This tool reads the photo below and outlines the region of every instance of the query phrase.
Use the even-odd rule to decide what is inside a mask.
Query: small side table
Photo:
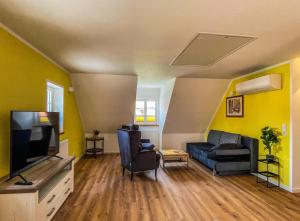
[[[86,155],[88,155],[93,154],[95,158],[97,154],[98,153],[102,153],[103,155],[104,151],[104,137],[86,137]],[[92,148],[88,148],[88,142],[93,142],[93,146]],[[100,142],[101,141],[102,143],[101,147],[97,147],[97,142]]]
[[[279,158],[275,157],[274,160],[269,160],[264,157],[260,159],[258,159],[258,164],[261,163],[265,164],[266,166],[266,170],[262,170],[261,172],[258,168],[257,174],[262,176],[266,178],[266,180],[262,181],[258,181],[262,178],[259,178],[257,175],[257,180],[256,178],[257,183],[266,183],[267,188],[276,187],[280,187],[280,165]],[[270,183],[269,178],[273,178],[273,179],[277,180],[277,185]],[[275,173],[270,171],[270,166],[274,167],[278,167],[274,169],[277,171],[277,173]]]

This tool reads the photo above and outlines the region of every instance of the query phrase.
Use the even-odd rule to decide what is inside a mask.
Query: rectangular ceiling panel
[[[199,33],[187,46],[174,60],[171,65],[192,65],[207,66],[211,65],[215,63],[236,51],[241,48],[255,39],[256,38],[250,37],[239,36],[225,35],[213,34],[203,33]]]

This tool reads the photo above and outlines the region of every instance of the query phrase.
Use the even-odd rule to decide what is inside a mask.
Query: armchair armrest
[[[239,157],[250,156],[250,152],[249,149],[244,148],[242,149],[218,149],[208,152],[208,158],[211,159],[217,159],[226,158],[231,157],[229,158]]]
[[[154,150],[141,150],[137,155],[134,161],[133,162],[133,169],[134,171],[138,171],[149,170],[157,168],[159,164],[158,165],[159,158]]]
[[[156,157],[156,152],[152,150],[151,150],[144,149],[140,151],[135,160],[137,163],[137,161],[146,160],[151,160],[155,161]]]

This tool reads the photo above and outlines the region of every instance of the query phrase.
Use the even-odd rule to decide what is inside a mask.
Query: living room
[[[266,1],[236,1],[216,2],[203,0],[186,2],[180,1],[148,2],[116,1],[31,1],[12,0],[0,2],[0,66],[2,71],[0,81],[0,221],[81,220],[255,220],[300,220],[299,202],[300,198],[300,120],[299,116],[300,104],[300,33],[298,29],[300,18],[298,11],[300,2],[291,0],[282,2]]]

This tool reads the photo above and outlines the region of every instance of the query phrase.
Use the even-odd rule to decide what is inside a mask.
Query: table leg
[[[267,173],[267,188],[269,188],[269,177]],[[269,164],[267,162],[267,172],[269,172]]]
[[[96,158],[96,140],[94,140],[94,158]]]
[[[103,137],[102,144],[102,152],[104,155],[104,139]]]
[[[279,158],[278,161],[278,187],[280,187],[280,167]]]
[[[85,142],[86,150],[85,155],[87,156],[88,155],[87,151],[87,147],[88,143],[87,138]]]
[[[188,155],[186,160],[187,162],[187,169],[189,169],[188,163],[189,159]]]

